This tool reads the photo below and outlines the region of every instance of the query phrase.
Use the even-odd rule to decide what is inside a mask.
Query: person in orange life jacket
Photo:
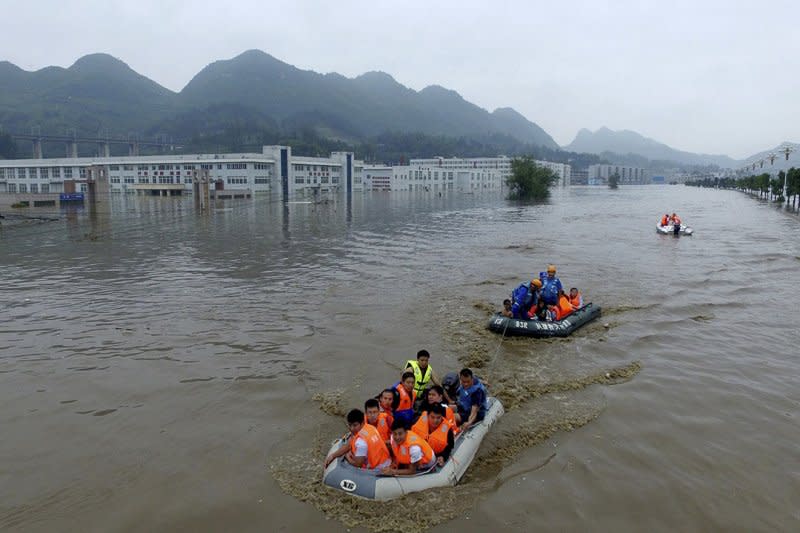
[[[442,387],[436,385],[427,390],[426,401],[422,409],[430,411],[430,407],[437,404],[442,406],[445,410],[445,418],[450,422],[453,427],[456,427],[459,418],[454,409],[456,404],[449,404],[444,401],[444,392]]]
[[[426,440],[436,455],[438,465],[441,466],[447,461],[454,446],[454,433],[453,428],[450,423],[445,417],[445,407],[441,404],[435,404],[430,407],[428,415],[428,427]]]
[[[559,292],[559,299],[558,304],[555,309],[556,313],[556,320],[562,320],[574,311],[571,303],[565,292],[561,289]]]
[[[510,299],[507,299],[503,300],[503,310],[501,311],[501,315],[509,318],[513,317],[512,304],[512,303]]]
[[[413,475],[420,471],[425,471],[434,467],[437,463],[436,456],[431,447],[424,439],[406,428],[402,421],[396,419],[392,427],[391,447],[394,459],[392,465],[381,470],[380,474],[398,476]]]
[[[583,307],[583,299],[581,294],[577,288],[574,287],[570,289],[569,300],[573,310],[579,309],[579,308]]]
[[[680,225],[681,223],[681,219],[673,212],[670,218],[671,218],[670,222],[674,225]]]
[[[378,397],[381,412],[387,415],[388,421],[390,428],[394,418],[393,413],[399,403],[399,395],[396,389],[392,388],[387,388],[381,392],[381,393]]]
[[[414,412],[413,407],[416,400],[416,392],[414,388],[416,380],[413,372],[408,371],[403,373],[400,381],[395,386],[400,398],[399,402],[393,413],[395,422],[399,421],[403,422],[406,426],[410,426],[413,420]]]
[[[665,214],[662,218],[660,224],[660,226],[664,227],[669,225],[670,222],[670,218],[668,214]]]
[[[482,420],[485,416],[487,405],[487,398],[486,391],[482,383],[477,379],[469,368],[464,368],[459,372],[460,385],[458,392],[458,412],[463,423],[460,427],[461,431],[466,431],[476,423]]]
[[[324,464],[326,469],[332,461],[343,456],[344,460],[356,467],[379,471],[391,466],[391,459],[386,445],[374,427],[365,423],[365,417],[363,412],[357,409],[353,409],[348,413],[346,418],[348,427],[351,434],[349,441],[326,457]]]
[[[391,423],[394,422],[389,420],[389,416],[384,412],[381,412],[378,400],[372,398],[365,401],[365,407],[366,423],[376,428],[384,442],[388,442],[390,440],[391,432]]]

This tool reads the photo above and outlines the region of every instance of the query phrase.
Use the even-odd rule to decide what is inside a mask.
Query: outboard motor
[[[673,234],[676,236],[680,234],[681,227],[680,223],[675,223],[673,226]]]

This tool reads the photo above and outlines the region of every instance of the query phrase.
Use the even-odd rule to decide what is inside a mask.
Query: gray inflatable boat
[[[589,303],[575,311],[562,320],[553,322],[510,318],[497,314],[490,319],[487,328],[494,332],[509,336],[552,337],[565,337],[570,335],[577,329],[599,317],[601,313],[601,307]]]
[[[489,397],[487,411],[484,419],[465,432],[456,436],[454,448],[448,461],[441,467],[437,467],[431,471],[410,476],[382,476],[364,469],[359,469],[348,463],[342,458],[338,458],[330,464],[323,474],[323,483],[332,488],[359,497],[382,501],[394,499],[410,493],[417,492],[433,488],[456,485],[471,463],[483,439],[491,427],[504,412],[501,402],[493,397]],[[349,436],[334,442],[329,452],[335,451],[349,440]]]

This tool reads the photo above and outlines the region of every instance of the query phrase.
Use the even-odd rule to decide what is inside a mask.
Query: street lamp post
[[[788,203],[788,193],[787,189],[788,171],[788,165],[787,168],[784,172],[784,176],[783,193],[784,203]],[[785,155],[785,160],[788,161],[790,155],[795,149],[791,146],[787,144],[782,149],[778,151]]]

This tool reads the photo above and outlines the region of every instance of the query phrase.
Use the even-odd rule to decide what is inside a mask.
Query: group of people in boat
[[[675,226],[681,226],[681,220],[676,213],[673,212],[672,215],[664,214],[660,222],[660,227]]]
[[[426,350],[420,350],[415,360],[408,360],[400,381],[364,403],[364,411],[353,409],[347,413],[346,420],[351,437],[341,447],[326,457],[324,467],[341,457],[353,466],[370,470],[381,475],[401,476],[427,472],[445,464],[453,450],[456,437],[485,418],[488,407],[486,385],[468,368],[464,368],[458,373],[448,373],[440,382],[429,363],[431,354]]]
[[[503,301],[502,315],[507,317],[527,320],[560,321],[579,308],[583,307],[583,299],[579,290],[573,286],[567,295],[560,280],[556,275],[556,266],[551,264],[547,268],[545,272],[540,272],[539,277],[523,283],[512,291],[511,298]]]

